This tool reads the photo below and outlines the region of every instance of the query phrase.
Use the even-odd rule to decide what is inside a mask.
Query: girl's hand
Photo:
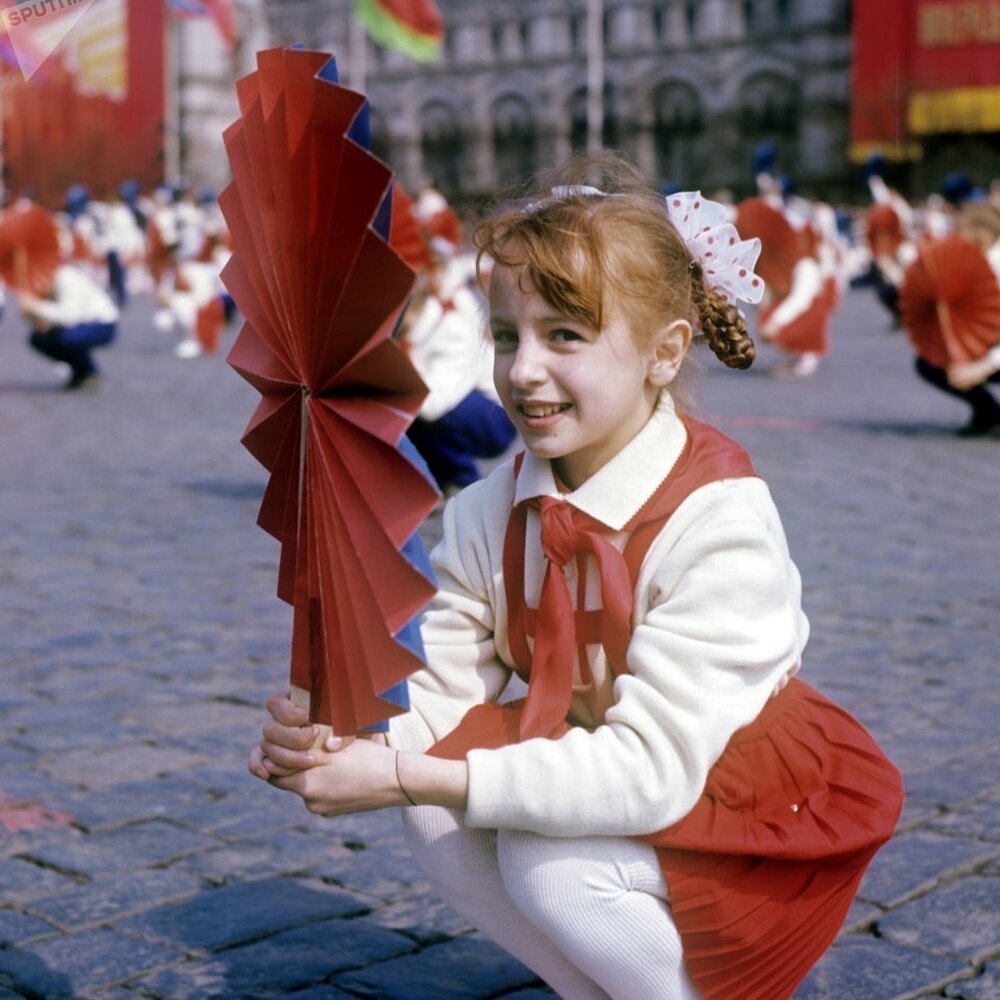
[[[317,765],[316,743],[321,731],[320,727],[310,724],[307,711],[293,704],[286,693],[269,697],[266,706],[272,720],[264,725],[261,743],[252,749],[248,761],[248,768],[251,774],[265,781],[275,776],[288,776]],[[331,753],[341,750],[353,742],[354,736],[338,737],[331,734],[324,742],[323,749]],[[385,744],[384,734],[365,734],[364,738]]]
[[[407,804],[396,777],[395,757],[396,752],[365,739],[352,740],[333,753],[320,749],[315,751],[316,761],[315,766],[286,775],[273,775],[268,778],[270,785],[299,795],[310,812],[326,817]]]

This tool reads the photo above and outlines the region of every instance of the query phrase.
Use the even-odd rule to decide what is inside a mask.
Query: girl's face
[[[647,422],[652,413],[661,387],[673,379],[690,339],[690,325],[677,320],[645,347],[635,338],[622,313],[616,309],[608,310],[607,326],[600,332],[561,314],[534,289],[523,270],[496,265],[490,280],[490,322],[495,345],[494,380],[499,396],[528,449],[536,456],[552,460],[556,474],[570,488],[576,489],[627,444]]]

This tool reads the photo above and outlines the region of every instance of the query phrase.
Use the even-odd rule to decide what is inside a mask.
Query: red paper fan
[[[19,201],[0,212],[0,276],[9,287],[16,291],[42,295],[49,290],[62,257],[57,223],[50,213],[34,203]]]
[[[431,262],[431,254],[428,241],[413,211],[413,201],[397,181],[393,186],[392,212],[389,241],[390,245],[412,269],[419,272],[427,268]]]
[[[234,178],[219,199],[235,248],[222,276],[245,322],[228,360],[263,396],[242,441],[271,473],[257,522],[282,543],[277,594],[293,606],[291,677],[293,691],[308,692],[311,717],[345,734],[377,724],[402,710],[397,688],[423,661],[409,625],[435,590],[412,548],[416,530],[439,496],[422,471],[400,449],[409,444],[402,438],[428,391],[392,336],[413,284],[413,273],[387,244],[386,203],[392,172],[366,149],[367,113],[364,97],[337,84],[334,61],[321,52],[274,48],[257,54],[257,71],[237,82],[241,116],[223,135]]]
[[[952,364],[978,358],[1000,340],[1000,285],[983,251],[967,238],[953,234],[939,239],[927,240],[920,245],[917,259],[906,269],[900,288],[899,305],[902,323],[919,356],[934,366],[945,368]]]
[[[755,269],[776,298],[784,298],[791,286],[792,273],[795,265],[802,255],[798,235],[783,213],[762,198],[750,198],[738,203],[737,210],[736,227],[742,239],[760,238],[761,244],[761,253]]]
[[[903,241],[903,230],[899,215],[890,205],[877,203],[871,206],[867,213],[865,233],[867,243],[873,257],[894,256]]]

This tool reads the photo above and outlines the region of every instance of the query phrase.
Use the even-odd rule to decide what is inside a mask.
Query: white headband
[[[701,269],[703,280],[732,305],[740,301],[758,304],[764,295],[764,281],[753,272],[761,250],[761,241],[757,238],[743,240],[734,226],[727,221],[726,209],[722,204],[703,197],[700,191],[671,193],[665,200],[667,215]],[[561,200],[579,197],[610,197],[607,193],[588,185],[554,186],[549,198],[526,205],[525,212],[533,212],[552,200]]]
[[[667,214],[702,270],[704,280],[733,306],[739,300],[755,304],[761,301],[764,291],[764,282],[753,271],[761,250],[760,239],[742,240],[736,228],[728,222],[725,206],[703,197],[699,191],[674,193],[666,197]]]

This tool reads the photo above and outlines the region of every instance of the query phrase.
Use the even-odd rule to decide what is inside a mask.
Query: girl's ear
[[[653,344],[654,351],[649,368],[649,381],[654,385],[660,387],[668,385],[676,376],[683,360],[690,346],[692,338],[692,326],[687,320],[677,319],[662,328],[655,334]]]

